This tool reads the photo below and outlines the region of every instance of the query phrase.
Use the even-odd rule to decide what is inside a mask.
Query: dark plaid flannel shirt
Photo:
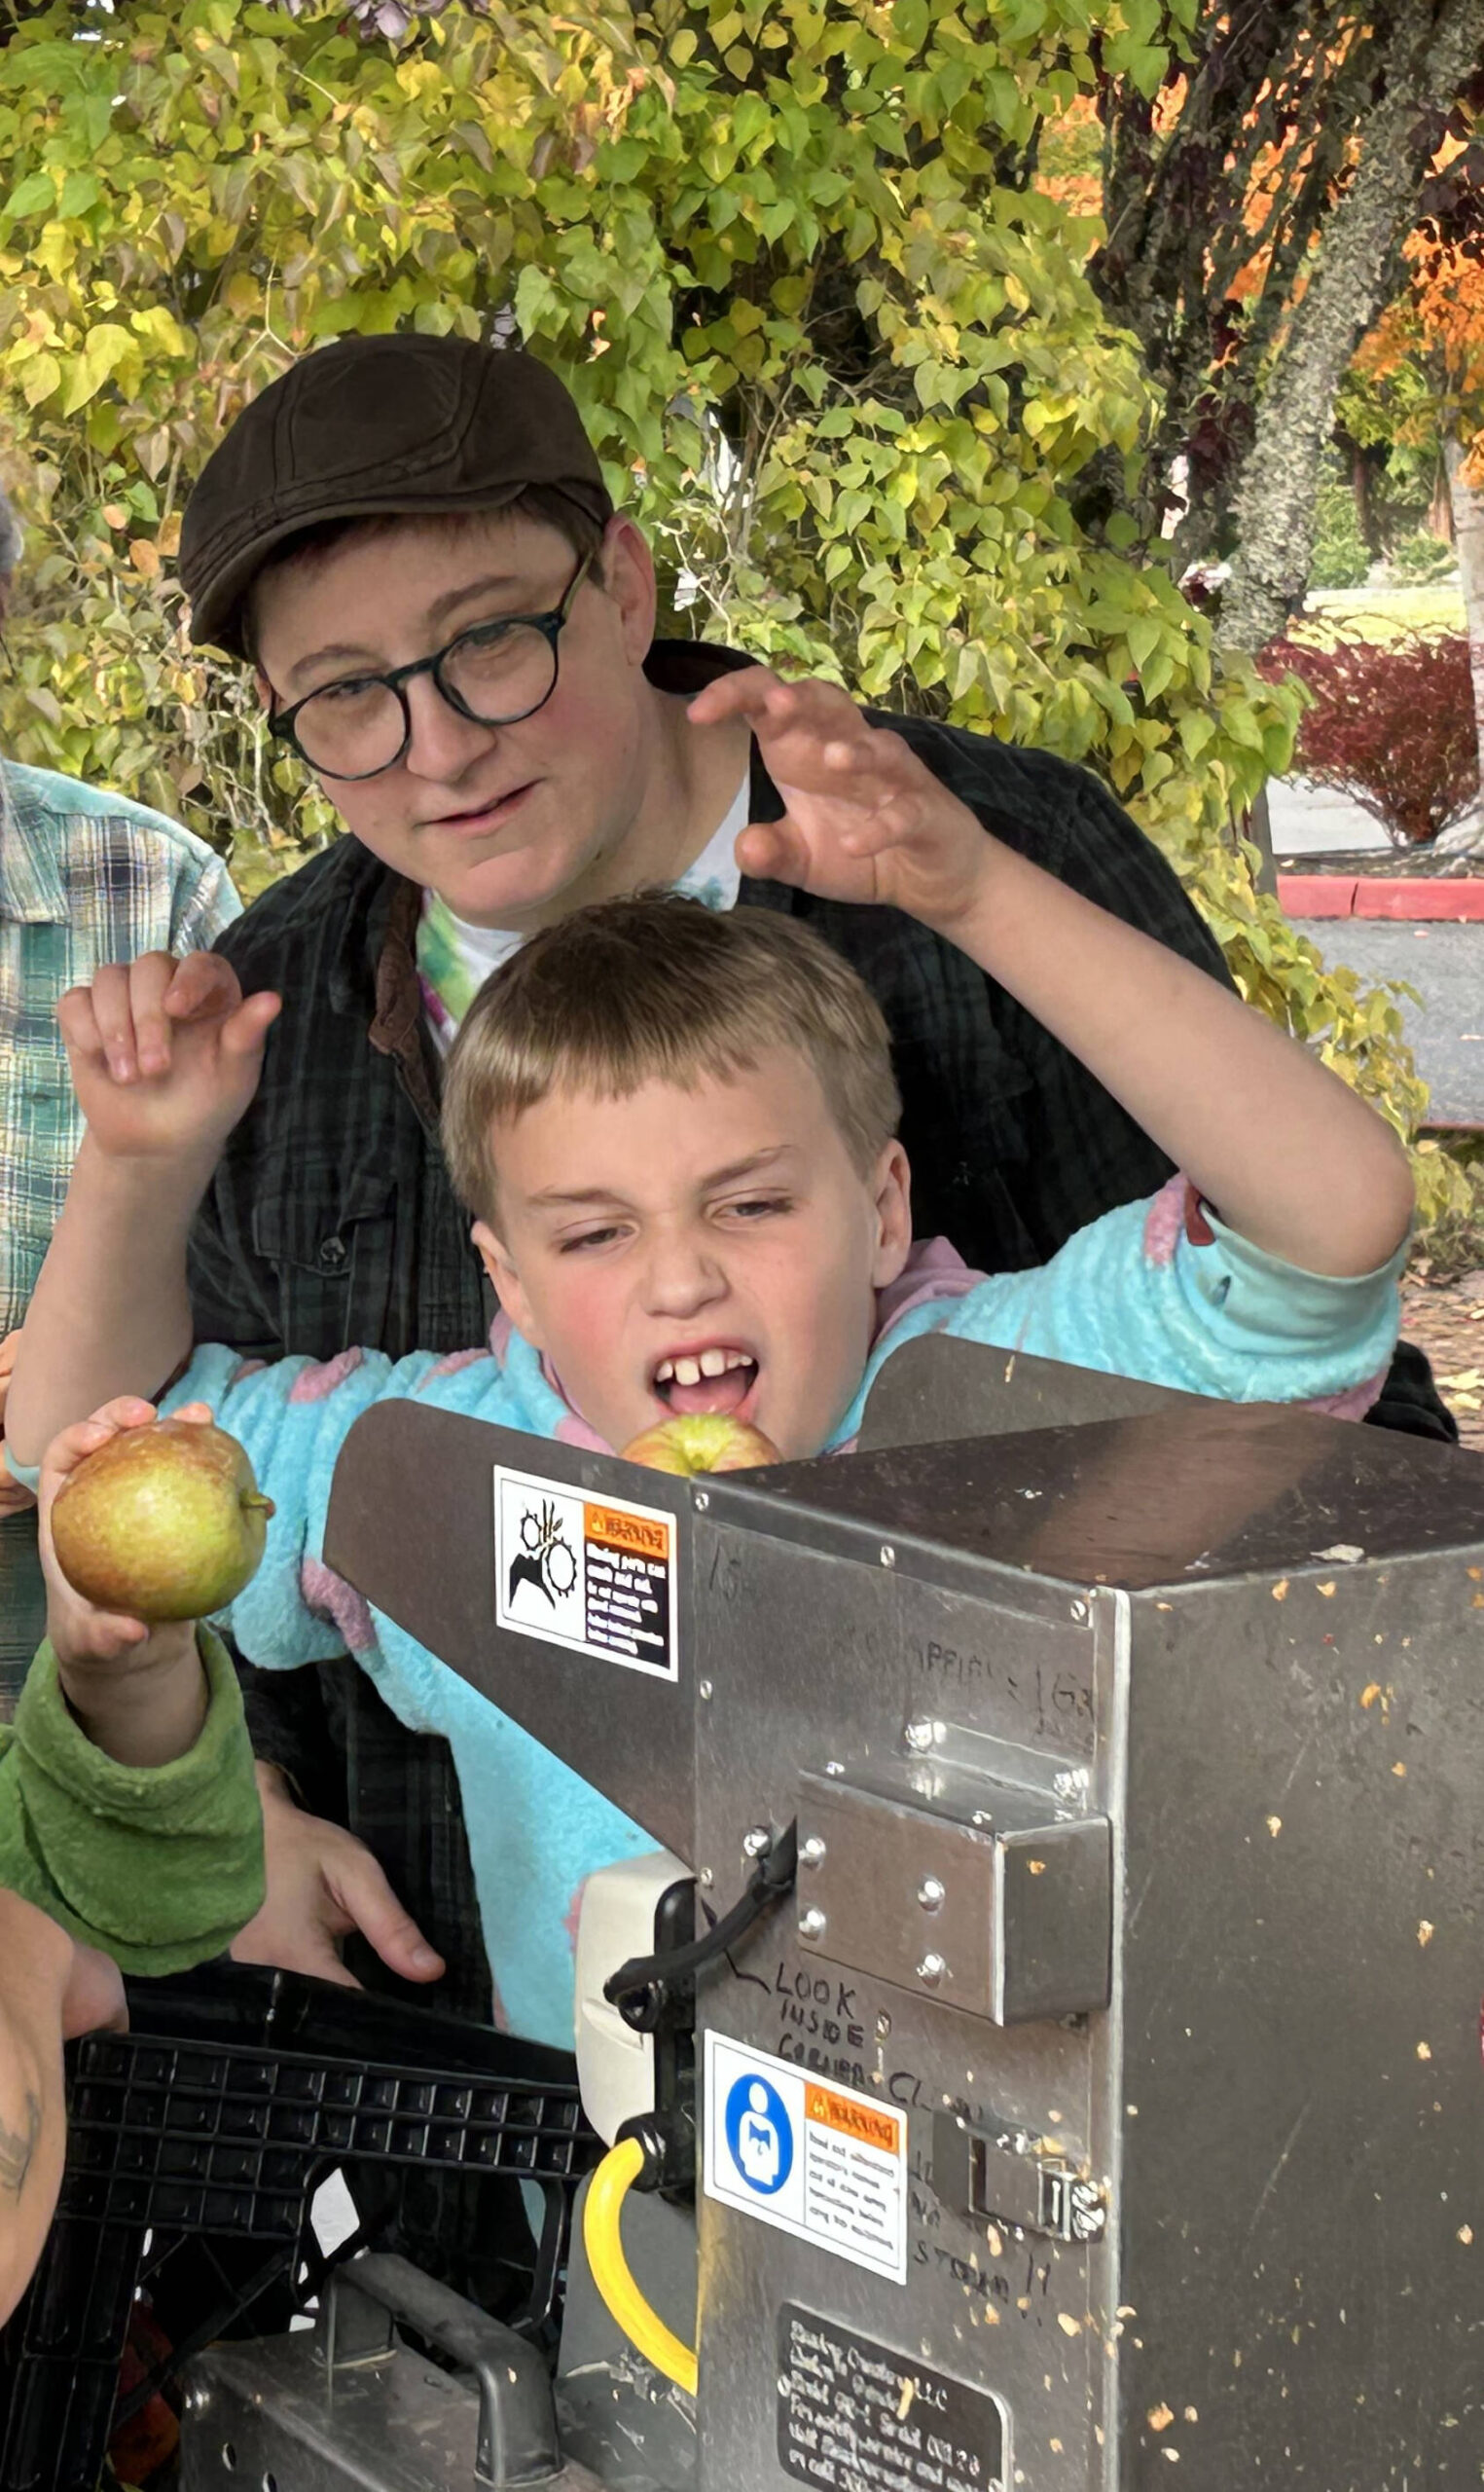
[[[420,892],[346,836],[260,900],[217,940],[249,991],[273,986],[284,995],[257,1100],[230,1143],[194,1233],[191,1277],[197,1337],[268,1358],[300,1352],[323,1360],[353,1344],[446,1353],[484,1339],[493,1303],[436,1145],[438,1064],[425,1031],[414,951]],[[1073,1056],[959,951],[895,911],[829,904],[773,884],[742,883],[742,899],[805,917],[865,975],[891,1028],[920,1235],[946,1234],[974,1268],[1018,1270],[1045,1261],[1080,1226],[1159,1187],[1169,1161]],[[403,1729],[349,1659],[289,1673],[245,1672],[256,1752],[285,1767],[308,1808],[348,1825],[366,1844],[451,1969],[438,1995],[452,2011],[488,2015],[489,1990],[456,1782],[446,1743]],[[927,721],[866,715],[898,730],[995,836],[1224,981],[1223,959],[1162,857],[1093,776],[1066,763]],[[1401,1362],[1381,1421],[1442,1436],[1449,1426],[1423,1363]],[[686,693],[742,658],[698,644],[658,643],[649,662],[654,681]],[[776,819],[781,804],[754,754],[752,818]],[[401,1988],[363,1945],[346,1958],[375,1987]]]

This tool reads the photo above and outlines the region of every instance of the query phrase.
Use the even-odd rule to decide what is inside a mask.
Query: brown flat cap
[[[246,407],[202,469],[184,515],[178,568],[192,605],[192,641],[244,657],[243,602],[247,588],[274,547],[293,534],[336,519],[380,515],[491,511],[503,507],[533,484],[558,490],[601,527],[613,506],[569,391],[549,368],[523,352],[489,348],[465,339],[396,333],[346,338],[306,355]]]

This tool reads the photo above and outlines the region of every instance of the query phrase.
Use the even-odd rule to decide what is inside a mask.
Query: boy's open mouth
[[[677,1415],[706,1414],[735,1415],[742,1409],[757,1378],[757,1363],[751,1355],[733,1345],[709,1345],[697,1352],[663,1358],[652,1373],[651,1389],[670,1412]]]

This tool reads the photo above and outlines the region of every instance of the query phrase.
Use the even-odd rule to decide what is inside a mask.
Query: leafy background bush
[[[1466,813],[1480,787],[1467,636],[1409,634],[1381,644],[1339,639],[1327,644],[1289,639],[1271,644],[1261,663],[1277,678],[1296,675],[1311,698],[1299,724],[1295,760],[1303,777],[1342,789],[1382,824],[1398,846],[1426,843]]]
[[[655,540],[668,605],[776,664],[835,674],[871,698],[1054,751],[1100,771],[1183,873],[1247,992],[1412,1133],[1425,1107],[1394,998],[1325,966],[1255,886],[1236,824],[1292,749],[1299,695],[1222,656],[1129,510],[1160,503],[1140,488],[1157,408],[1132,341],[1109,325],[1084,274],[1097,224],[1034,180],[1045,127],[1112,79],[1153,95],[1198,0],[663,0],[609,18],[583,0],[558,17],[521,0],[414,19],[402,40],[367,39],[336,7],[208,0],[97,15],[84,43],[59,0],[19,21],[0,56],[0,360],[11,417],[7,466],[34,533],[0,733],[18,754],[134,790],[205,831],[248,893],[333,833],[333,816],[263,736],[243,678],[186,648],[171,566],[185,487],[230,416],[296,353],[348,329],[520,336],[569,380],[615,490]],[[1422,1163],[1430,1209],[1450,1199],[1449,1163]]]
[[[1358,529],[1354,492],[1349,482],[1329,481],[1321,486],[1317,499],[1315,551],[1310,572],[1311,588],[1341,589],[1365,585],[1371,566],[1371,556]]]
[[[1447,577],[1457,570],[1457,556],[1452,546],[1427,531],[1420,529],[1399,538],[1393,546],[1388,559],[1389,567],[1395,576],[1405,583],[1425,584]]]

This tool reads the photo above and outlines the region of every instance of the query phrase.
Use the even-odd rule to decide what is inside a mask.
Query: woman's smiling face
[[[563,1087],[496,1128],[492,1138],[500,1233],[482,1222],[474,1232],[503,1304],[520,1332],[544,1353],[570,1403],[616,1451],[667,1415],[697,1411],[728,1412],[762,1430],[786,1459],[815,1454],[828,1441],[855,1395],[876,1326],[875,1293],[899,1274],[912,1244],[906,1154],[890,1142],[866,1176],[852,1162],[813,1067],[804,1055],[774,1047],[730,1079],[699,1078],[692,1087],[655,1080],[620,1099]]]

